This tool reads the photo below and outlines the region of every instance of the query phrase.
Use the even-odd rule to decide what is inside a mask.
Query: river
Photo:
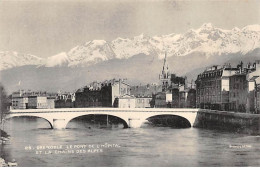
[[[110,126],[105,128],[96,124],[94,125],[82,121],[76,120],[70,122],[67,129],[61,130],[54,130],[49,128],[49,124],[44,119],[30,118],[13,118],[5,123],[5,130],[10,134],[11,138],[4,146],[1,154],[5,157],[7,161],[16,160],[19,166],[35,166],[39,167],[54,166],[80,166],[88,166],[92,167],[99,166],[178,166],[260,166],[260,136],[252,136],[217,130],[211,130],[192,128],[176,129],[168,127],[157,127],[145,124],[142,128],[132,129],[123,129],[121,125],[117,126]]]

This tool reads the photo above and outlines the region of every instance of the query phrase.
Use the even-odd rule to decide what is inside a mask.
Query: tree
[[[3,85],[0,83],[0,124],[2,124],[3,119],[5,114],[6,114],[8,110],[7,109],[8,103],[8,99],[6,93],[6,92]]]

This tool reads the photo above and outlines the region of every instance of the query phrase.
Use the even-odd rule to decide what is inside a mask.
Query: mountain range
[[[61,52],[56,55],[45,58],[28,54],[21,54],[17,52],[8,51],[0,52],[0,60],[1,82],[10,88],[11,91],[17,88],[12,83],[19,82],[23,77],[23,82],[30,82],[32,83],[21,87],[26,88],[34,89],[38,87],[42,89],[47,89],[51,87],[54,91],[58,89],[71,90],[97,79],[103,80],[116,77],[126,77],[133,83],[145,83],[158,82],[158,75],[161,71],[163,62],[162,60],[167,52],[167,60],[171,71],[180,75],[186,75],[191,79],[196,79],[196,74],[203,70],[204,68],[213,64],[221,64],[228,62],[236,65],[239,60],[252,62],[256,59],[260,59],[260,25],[249,25],[240,29],[236,27],[230,30],[218,28],[207,22],[197,29],[189,29],[186,33],[155,36],[151,37],[143,34],[132,38],[117,38],[111,41],[99,40],[93,40],[77,46],[66,52]],[[49,86],[47,82],[53,80],[55,85]],[[37,86],[33,85],[36,81],[41,82]],[[68,78],[64,78],[65,74]]]

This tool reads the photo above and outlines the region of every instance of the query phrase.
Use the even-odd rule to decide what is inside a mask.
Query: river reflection
[[[42,119],[32,118],[15,118],[5,122],[5,130],[11,135],[11,139],[4,147],[3,152],[7,160],[16,159],[19,166],[114,166],[260,166],[260,157],[259,153],[260,149],[260,137],[215,130],[209,130],[192,128],[176,129],[165,127],[156,127],[145,124],[142,128],[134,129],[123,129],[123,124],[116,124],[108,127],[98,124],[92,124],[85,121],[74,120],[68,124],[68,128],[64,130],[51,130],[48,122]],[[33,147],[51,145],[81,145],[104,144],[106,143],[120,145],[120,147],[103,148],[103,152],[93,153],[53,154],[36,154],[34,150],[25,150],[26,145]]]

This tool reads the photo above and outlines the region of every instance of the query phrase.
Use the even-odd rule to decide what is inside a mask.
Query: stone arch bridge
[[[62,109],[34,109],[14,110],[10,110],[10,114],[7,115],[5,119],[9,119],[15,117],[35,117],[42,118],[48,121],[51,127],[55,129],[63,129],[67,127],[68,122],[75,118],[86,115],[107,115],[114,116],[120,118],[125,121],[125,124],[130,128],[136,128],[140,127],[145,120],[149,118],[154,116],[165,115],[172,115],[181,117],[189,121],[190,125],[193,126],[197,115],[198,109],[180,108],[64,108]]]

